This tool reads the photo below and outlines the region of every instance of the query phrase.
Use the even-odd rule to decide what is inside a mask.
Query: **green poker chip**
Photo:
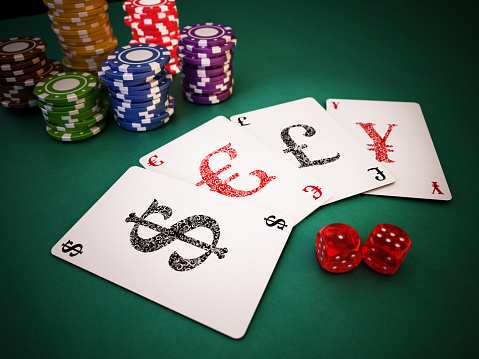
[[[47,114],[43,114],[44,118],[48,120],[54,120],[59,121],[65,123],[69,122],[70,123],[81,121],[91,117],[100,111],[101,106],[100,104],[86,109],[86,110],[73,115],[69,115],[67,114],[55,112],[51,112]]]
[[[48,133],[53,139],[64,142],[72,142],[86,139],[94,136],[101,132],[107,124],[107,120],[103,119],[95,125],[89,127],[85,129],[66,131],[62,131],[47,125],[46,129]]]
[[[92,116],[86,119],[76,122],[71,123],[69,122],[63,123],[54,121],[56,120],[45,119],[46,124],[53,129],[60,131],[67,132],[85,129],[94,125],[106,118],[109,108],[109,102],[110,101],[103,99],[101,104],[101,108],[99,112]]]
[[[100,88],[100,81],[93,75],[86,72],[64,72],[49,77],[36,84],[34,92],[39,101],[56,105],[68,105],[88,96],[96,91]]]
[[[39,101],[39,107],[44,110],[48,112],[66,112],[80,110],[86,108],[95,106],[97,101],[99,97],[99,90],[90,95],[77,101],[71,103],[67,105],[61,105],[49,104]]]

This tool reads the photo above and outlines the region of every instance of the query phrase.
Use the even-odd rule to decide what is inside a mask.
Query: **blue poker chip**
[[[120,112],[123,108],[125,110],[138,108],[141,109],[156,108],[154,107],[162,104],[167,100],[166,96],[158,98],[144,101],[130,102],[129,102],[118,100],[115,98],[110,97],[110,100],[111,104],[115,106],[120,108]]]
[[[108,88],[109,94],[110,92],[110,97],[112,97],[116,100],[123,102],[137,102],[153,100],[159,98],[165,97],[167,94],[169,89],[165,89],[162,91],[154,92],[150,92],[143,94],[139,93],[135,93],[131,95],[127,94],[120,93]]]
[[[173,114],[175,109],[175,102],[172,96],[169,96],[169,106],[162,113],[155,117],[146,119],[142,119],[126,120],[114,114],[115,119],[118,125],[123,128],[128,130],[135,131],[146,131],[152,129],[157,128],[163,125],[168,122],[170,118]]]
[[[143,109],[145,108],[125,109],[121,109],[112,105],[113,112],[120,117],[124,119],[130,120],[134,120],[139,118],[144,119],[149,118],[156,117],[162,112],[169,106],[168,100],[163,103],[158,105],[153,108]]]
[[[154,80],[155,75],[150,76],[145,79],[129,80],[125,80],[125,81],[112,78],[111,78],[102,70],[101,70],[97,72],[100,79],[100,80],[108,86],[119,87],[128,87],[132,86],[141,85],[149,82],[150,81]]]
[[[156,87],[161,85],[165,88],[170,86],[173,78],[171,72],[165,69],[164,71],[160,73],[151,80],[147,82],[144,82],[140,84],[127,86],[123,86],[117,82],[116,85],[109,85],[109,88],[115,91],[128,94],[131,94],[138,91],[145,91]]]
[[[110,66],[114,69],[122,72],[141,73],[164,68],[164,67],[170,60],[170,53],[168,49],[162,46],[154,44],[135,44],[133,45],[128,45],[115,50],[107,58]]]
[[[148,78],[152,78],[156,76],[156,75],[163,70],[160,68],[146,72],[136,73],[131,73],[118,71],[113,69],[109,64],[108,60],[104,60],[101,65],[100,69],[104,74],[106,76],[110,79],[121,81],[138,81],[145,82]]]

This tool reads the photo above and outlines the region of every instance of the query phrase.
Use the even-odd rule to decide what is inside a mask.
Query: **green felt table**
[[[61,143],[49,138],[39,109],[0,109],[1,133],[0,352],[8,358],[181,358],[185,357],[260,358],[469,358],[477,356],[478,323],[478,193],[477,106],[478,101],[477,24],[471,2],[403,1],[244,1],[238,2],[177,0],[181,27],[200,22],[216,22],[232,26],[238,39],[234,61],[234,94],[227,102],[209,106],[190,104],[181,95],[180,76],[176,74],[170,92],[177,101],[175,114],[168,124],[151,132],[138,133],[121,130],[110,116],[106,129],[93,139],[75,143]],[[306,97],[314,97],[323,107],[329,98],[419,102],[454,199],[448,202],[360,195],[334,203],[312,213],[294,228],[244,338],[234,340],[51,255],[51,248],[129,167],[139,165],[138,158],[219,115],[229,116]],[[315,253],[315,235],[320,228],[335,221],[353,225],[363,240],[377,223],[391,223],[402,227],[412,237],[412,246],[400,270],[392,276],[380,275],[362,264],[351,272],[339,275],[326,272],[319,265]],[[46,14],[0,21],[1,37],[38,36],[48,41],[47,57],[62,60],[60,47]],[[131,39],[131,31],[124,23],[121,2],[111,3],[108,11],[113,31],[122,47]]]

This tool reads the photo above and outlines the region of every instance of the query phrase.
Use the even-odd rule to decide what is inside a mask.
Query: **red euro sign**
[[[197,186],[201,186],[206,183],[210,188],[211,190],[230,197],[245,197],[253,194],[257,192],[267,185],[270,182],[276,178],[275,176],[268,176],[263,170],[255,170],[249,173],[250,175],[258,177],[260,181],[259,186],[249,191],[239,190],[227,184],[240,175],[237,172],[225,180],[222,180],[217,176],[231,167],[230,163],[215,172],[211,169],[209,161],[212,156],[218,153],[227,153],[232,161],[237,155],[237,151],[231,147],[231,143],[228,144],[209,154],[202,160],[199,170],[202,180],[195,185]]]

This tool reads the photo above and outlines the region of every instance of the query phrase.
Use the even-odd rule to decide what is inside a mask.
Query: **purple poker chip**
[[[222,102],[226,100],[231,96],[233,92],[233,88],[232,87],[227,90],[221,93],[213,95],[201,95],[186,91],[183,88],[183,97],[190,102],[198,104],[216,104]]]
[[[200,66],[205,67],[220,66],[229,61],[231,61],[232,57],[232,52],[228,52],[223,55],[217,57],[209,58],[204,58],[192,57],[179,53],[178,56],[181,61],[192,66]]]
[[[222,66],[216,67],[194,67],[184,64],[180,62],[179,65],[181,72],[188,76],[199,77],[208,77],[217,76],[231,70],[231,62],[227,63]]]
[[[227,83],[231,82],[233,78],[229,76],[219,81],[211,82],[206,82],[198,81],[196,82],[187,77],[181,79],[182,83],[189,86],[193,86],[196,88],[212,88],[218,86],[222,86]]]
[[[195,76],[187,75],[183,73],[181,75],[181,79],[183,79],[187,81],[195,84],[196,83],[215,83],[228,82],[231,77],[233,76],[233,70],[229,70],[217,76],[203,77],[199,77]]]
[[[222,53],[231,49],[236,46],[237,42],[237,38],[234,36],[232,36],[231,40],[221,45],[215,46],[199,46],[191,45],[187,43],[180,41],[179,45],[177,46],[183,46],[186,50],[191,51],[197,53],[211,54]]]
[[[204,47],[219,46],[231,41],[234,35],[233,30],[229,27],[221,24],[211,23],[198,23],[200,24],[191,25],[184,27],[180,32],[180,38],[183,43],[190,45]]]
[[[205,58],[211,58],[218,57],[230,52],[232,50],[227,50],[223,52],[215,53],[201,53],[188,50],[184,45],[178,45],[176,50],[178,57],[180,54],[192,57]]]
[[[183,89],[184,89],[188,92],[192,92],[196,94],[208,94],[206,95],[217,94],[223,92],[227,90],[233,86],[234,82],[232,79],[231,81],[225,84],[220,85],[208,86],[203,87],[197,86],[183,82],[182,85]]]

